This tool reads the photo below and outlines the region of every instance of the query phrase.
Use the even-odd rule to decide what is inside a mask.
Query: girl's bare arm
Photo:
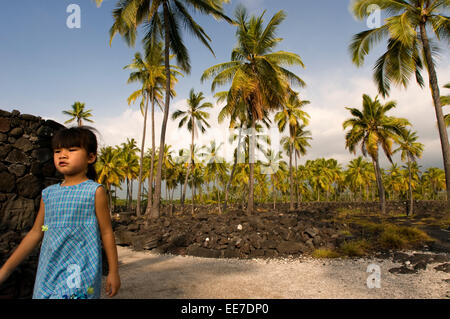
[[[0,284],[8,278],[9,276],[20,263],[29,256],[29,255],[41,240],[43,235],[42,227],[44,223],[45,209],[45,205],[41,196],[40,207],[36,218],[32,228],[22,240],[18,247],[14,251],[5,263],[0,269]]]
[[[109,272],[106,283],[109,296],[114,296],[120,288],[120,281],[118,269],[118,258],[114,234],[111,223],[111,217],[106,194],[104,187],[98,187],[96,191],[95,200],[95,204],[96,214],[101,234],[104,249],[108,260]]]

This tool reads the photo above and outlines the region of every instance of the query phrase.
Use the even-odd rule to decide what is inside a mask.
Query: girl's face
[[[63,148],[58,148],[54,150],[54,162],[55,166],[59,172],[65,175],[76,175],[82,173],[86,173],[87,166],[95,161],[95,155],[91,154],[90,153],[88,157],[87,151],[83,148],[74,146],[75,147]]]

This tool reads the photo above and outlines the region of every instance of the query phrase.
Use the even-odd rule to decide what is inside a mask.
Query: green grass
[[[312,254],[313,257],[318,258],[336,258],[340,257],[339,253],[330,249],[316,249]]]
[[[341,231],[337,234],[344,236],[352,236],[352,233],[348,230],[343,230]]]
[[[367,240],[363,239],[359,240],[358,240],[346,242],[342,243],[339,249],[340,254],[343,255],[351,257],[358,257],[363,256],[367,254],[371,247],[371,245]]]
[[[399,249],[412,248],[420,246],[427,242],[433,241],[434,240],[424,232],[414,227],[398,226],[390,224],[387,224],[378,239],[378,243],[385,249]]]

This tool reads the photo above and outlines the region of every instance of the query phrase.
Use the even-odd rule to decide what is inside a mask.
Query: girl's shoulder
[[[59,186],[59,182],[54,184],[53,184],[46,187],[42,190],[42,193],[46,193],[52,190],[57,188]]]
[[[56,190],[59,185],[57,184],[59,183],[55,183],[55,184],[50,185],[46,187],[41,191],[41,195],[44,202],[45,204],[47,201],[47,199],[49,195],[52,191]]]
[[[100,183],[96,182],[93,180],[90,179],[85,183],[85,187],[89,189],[89,193],[94,194],[94,197],[96,193],[98,188],[101,186],[104,186]]]

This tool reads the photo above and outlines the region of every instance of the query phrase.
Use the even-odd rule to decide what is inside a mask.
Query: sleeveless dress
[[[100,184],[89,179],[76,185],[64,186],[60,183],[49,186],[42,191],[42,196],[45,206],[45,215],[43,228],[44,234],[33,293],[33,299],[100,299],[102,276],[102,268],[101,237],[95,211],[95,193]]]

